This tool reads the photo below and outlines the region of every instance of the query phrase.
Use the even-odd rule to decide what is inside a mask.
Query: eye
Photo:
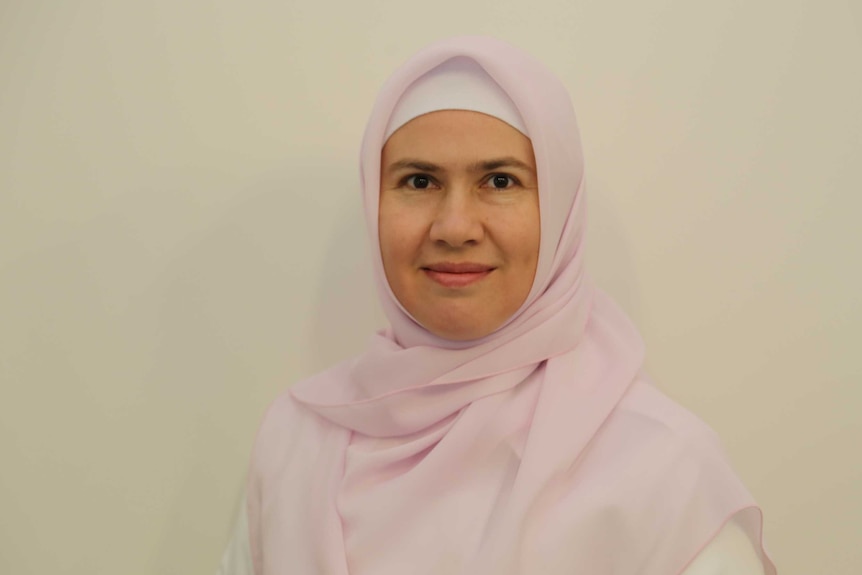
[[[504,174],[494,174],[489,176],[486,182],[489,186],[495,189],[507,189],[516,185],[519,183],[514,177]]]
[[[431,178],[426,175],[418,174],[407,177],[404,181],[406,185],[414,189],[426,189],[430,187],[432,183]]]

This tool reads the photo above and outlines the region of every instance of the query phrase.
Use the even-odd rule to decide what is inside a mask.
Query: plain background
[[[371,281],[359,205],[357,155],[361,131],[378,87],[391,70],[428,41],[460,33],[494,34],[531,52],[559,75],[571,91],[586,146],[590,211],[589,262],[596,278],[629,312],[646,337],[650,370],[663,389],[717,428],[740,474],[765,509],[768,544],[784,575],[862,573],[862,370],[860,366],[862,206],[862,5],[857,0],[687,1],[468,0],[327,2],[209,0],[89,1],[0,1],[0,466],[0,572],[11,574],[185,574],[214,572],[238,507],[251,443],[265,405],[291,383],[363,348],[367,335],[382,323]]]

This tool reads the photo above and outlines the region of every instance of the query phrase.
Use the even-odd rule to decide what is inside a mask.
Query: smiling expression
[[[379,214],[379,240],[385,275],[394,295],[410,315],[435,335],[452,340],[475,340],[498,329],[523,304],[531,289],[538,259],[540,236],[540,219],[536,168],[531,142],[524,134],[497,118],[473,111],[447,110],[423,114],[400,127],[387,141],[382,151]]]

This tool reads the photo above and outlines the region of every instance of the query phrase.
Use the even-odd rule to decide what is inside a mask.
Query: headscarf
[[[643,374],[644,342],[623,312],[589,281],[584,269],[585,196],[583,155],[575,116],[566,89],[544,66],[520,50],[498,40],[470,36],[439,41],[425,48],[396,70],[379,92],[364,134],[360,162],[365,213],[373,255],[373,271],[389,328],[375,335],[365,353],[295,385],[270,407],[258,434],[250,472],[248,506],[252,555],[258,575],[281,573],[341,575],[514,574],[678,575],[734,515],[759,548],[762,521],[752,498],[732,470],[715,436],[701,421],[660,393]],[[525,303],[499,329],[477,341],[450,341],[430,333],[402,308],[386,281],[377,241],[381,151],[399,103],[423,77],[453,59],[466,59],[480,66],[512,101],[535,150],[542,234],[535,280]]]
[[[475,111],[502,120],[526,136],[528,131],[516,106],[502,88],[474,60],[464,57],[453,57],[429,71],[413,82],[401,96],[395,108],[391,111],[384,135],[384,142],[403,125],[418,117],[431,112],[445,110],[458,110]]]

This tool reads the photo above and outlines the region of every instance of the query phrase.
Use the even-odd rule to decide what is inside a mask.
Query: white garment
[[[251,556],[248,526],[248,514],[246,510],[246,496],[244,493],[238,518],[234,527],[234,532],[224,552],[217,575],[254,575],[254,569]]]
[[[764,575],[764,568],[755,546],[748,536],[736,522],[731,519],[710,543],[680,575]],[[233,535],[224,553],[217,575],[255,575],[250,550],[247,515],[244,504],[235,525]],[[296,574],[300,575],[319,575],[317,574]]]

